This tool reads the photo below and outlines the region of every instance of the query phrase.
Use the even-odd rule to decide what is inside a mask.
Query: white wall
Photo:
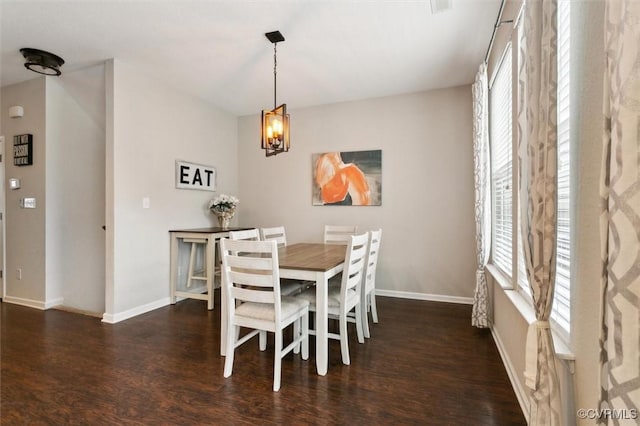
[[[169,299],[169,229],[212,226],[215,218],[207,211],[208,201],[214,196],[212,192],[175,189],[175,161],[179,159],[214,166],[217,170],[219,192],[238,193],[238,171],[237,118],[193,97],[179,92],[128,64],[117,60],[111,60],[106,65],[107,102],[106,179],[106,248],[106,306],[104,321],[115,322],[168,303]],[[150,201],[150,209],[142,209],[142,199],[147,196]]]
[[[6,269],[5,273],[6,285],[6,294],[5,301],[22,304],[42,309],[49,306],[45,290],[45,218],[46,206],[45,191],[46,149],[45,140],[46,136],[45,119],[45,78],[42,77],[2,88],[2,104],[0,118],[7,152],[5,166],[7,186],[9,178],[20,178],[22,187],[17,190],[6,189]],[[17,167],[13,165],[13,135],[31,133],[33,137],[33,165]],[[14,105],[24,106],[24,118],[8,119],[8,108]],[[37,209],[20,209],[19,200],[25,197],[36,197]],[[16,272],[19,267],[22,271],[22,279],[18,281]]]
[[[357,224],[360,230],[384,228],[377,284],[379,288],[392,291],[417,293],[422,296],[444,296],[450,298],[470,298],[473,294],[475,279],[471,87],[466,86],[435,91],[314,107],[290,111],[292,147],[290,152],[267,158],[259,147],[260,119],[258,115],[239,118],[240,190],[239,222],[250,227],[285,225],[289,242],[322,241],[323,224]],[[311,154],[332,151],[351,151],[382,149],[382,206],[311,206],[312,176]]]
[[[61,78],[47,80],[46,89],[47,162],[46,183],[47,200],[46,229],[46,239],[47,299],[63,298],[65,306],[88,312],[102,314],[104,310],[105,291],[104,284],[104,238],[105,184],[104,180],[105,156],[105,101],[104,64],[65,74]]]

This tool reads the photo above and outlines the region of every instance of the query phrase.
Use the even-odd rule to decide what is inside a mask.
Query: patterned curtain
[[[600,188],[602,206],[601,221],[601,244],[603,263],[602,278],[603,296],[601,346],[601,388],[600,409],[629,416],[640,413],[640,339],[638,334],[640,314],[640,82],[640,3],[636,0],[606,1],[605,18],[606,65],[604,83],[604,103],[605,125],[603,163]],[[599,424],[636,424],[637,420],[621,419],[606,415],[599,418]]]
[[[536,321],[530,324],[527,335],[525,383],[531,389],[529,425],[561,425],[561,407],[559,383],[555,365],[555,352],[549,322],[554,293],[556,266],[557,143],[557,0],[541,0],[525,2],[524,25],[520,42],[522,64],[519,68],[520,99],[518,111],[518,135],[520,180],[521,226],[524,255],[528,280],[531,290]]]
[[[474,120],[473,124],[474,136],[474,152],[475,208],[477,268],[476,275],[476,285],[472,313],[472,325],[481,328],[487,328],[490,324],[489,314],[490,310],[487,281],[485,271],[485,267],[488,261],[490,248],[490,187],[488,178],[489,172],[488,125],[488,87],[487,68],[485,63],[482,63],[478,72],[473,87],[473,106]]]

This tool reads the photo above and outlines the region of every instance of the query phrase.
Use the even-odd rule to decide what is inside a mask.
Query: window
[[[513,161],[513,153],[517,151],[517,141],[512,132],[512,107],[518,88],[512,88],[513,81],[518,81],[513,77],[512,48],[509,44],[495,72],[490,91],[490,123],[492,206],[492,263],[499,268],[510,281],[513,289],[523,295],[526,299],[531,300],[530,290],[527,281],[520,230],[517,179],[517,161]],[[558,170],[557,207],[556,284],[551,316],[554,329],[566,338],[570,332],[571,254],[571,208],[570,101],[570,0],[559,0],[558,5],[558,87],[557,96]],[[522,52],[522,46],[517,47],[518,57]],[[522,39],[516,34],[514,44]],[[519,24],[516,33],[522,30]]]
[[[501,269],[507,276],[512,277],[512,235],[513,231],[512,208],[513,187],[512,182],[512,65],[511,45],[509,45],[501,61],[490,90],[490,125],[491,159],[492,211],[492,239],[493,263]]]
[[[558,1],[558,81],[557,104],[558,145],[557,232],[557,265],[555,294],[551,317],[566,333],[570,333],[570,275],[571,241],[570,220],[571,216],[570,203],[570,99],[570,1]]]

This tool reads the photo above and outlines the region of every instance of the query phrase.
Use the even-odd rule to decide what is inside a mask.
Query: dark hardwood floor
[[[0,424],[5,425],[112,425],[119,424],[156,425],[210,424],[215,425],[270,424],[372,425],[401,424],[430,425],[525,425],[525,421],[490,333],[470,326],[471,306],[378,297],[380,323],[371,325],[372,338],[359,345],[356,340],[354,327],[350,327],[351,366],[341,365],[339,341],[330,342],[328,375],[321,377],[315,373],[314,340],[312,336],[309,361],[290,353],[283,361],[281,391],[272,392],[273,340],[271,336],[267,352],[259,352],[257,338],[237,350],[233,376],[223,379],[224,358],[219,355],[219,299],[215,311],[207,311],[205,301],[186,300],[114,325],[104,324],[97,318],[55,310],[41,311],[5,303],[1,303],[1,329]]]

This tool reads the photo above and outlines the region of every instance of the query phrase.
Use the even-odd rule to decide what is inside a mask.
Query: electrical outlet
[[[177,269],[177,272],[178,276],[182,276],[182,267],[179,265]]]
[[[21,268],[17,268],[16,273],[17,278],[18,280],[22,280],[22,270]]]
[[[20,201],[20,206],[21,208],[30,209],[35,209],[36,207],[36,199],[31,197],[29,198],[22,198],[18,201]]]

